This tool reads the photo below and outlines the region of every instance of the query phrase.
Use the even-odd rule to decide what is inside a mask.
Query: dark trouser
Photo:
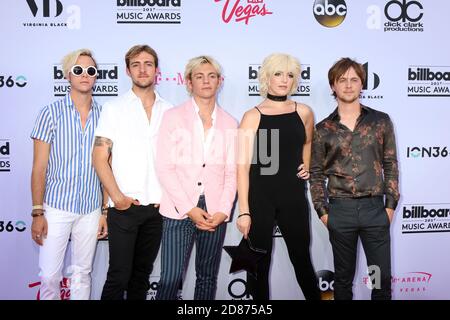
[[[196,279],[194,298],[196,300],[214,300],[217,286],[217,278],[226,228],[225,222],[218,226],[214,232],[198,230],[190,218],[179,220],[163,218],[163,230],[161,260],[161,275],[157,293],[156,300],[176,300],[178,290],[182,288],[182,277],[189,260],[190,254],[194,241],[196,245],[196,259],[195,263]],[[200,196],[197,207],[204,209],[206,212],[205,196]]]
[[[379,267],[380,272],[375,272],[374,276],[375,278],[373,283],[377,285],[377,279],[381,287],[372,289],[372,300],[391,300],[391,269],[390,246],[390,223],[384,205],[382,197],[364,197],[366,198],[353,199],[349,198],[343,199],[330,199],[330,207],[328,221],[328,228],[333,251],[335,272],[334,289],[334,296],[335,300],[351,300],[353,296],[352,289],[356,265],[357,249],[358,236],[360,237],[367,260],[367,266],[372,266]]]
[[[149,277],[152,271],[154,261],[158,253],[161,239],[162,227],[162,218],[157,207],[156,209],[152,203],[147,206],[138,206],[132,205],[129,209],[122,211],[116,210],[114,207],[109,209],[107,221],[108,225],[109,241],[109,267],[106,281],[103,288],[101,300],[120,300],[124,299],[124,292],[127,291],[127,299],[132,300],[145,300],[150,286],[149,281]]]
[[[247,272],[247,282],[248,290],[254,300],[266,300],[270,299],[269,287],[269,273],[271,261],[273,236],[273,230],[275,221],[280,229],[286,244],[291,262],[294,268],[297,281],[304,295],[307,300],[320,300],[320,294],[317,279],[311,260],[310,253],[310,218],[307,201],[304,195],[304,191],[300,191],[303,192],[293,196],[289,193],[283,194],[279,201],[275,201],[278,197],[271,195],[257,197],[250,195],[250,211],[252,215],[251,226],[249,236],[254,247],[267,250],[268,253],[258,262],[257,269],[257,279]]]

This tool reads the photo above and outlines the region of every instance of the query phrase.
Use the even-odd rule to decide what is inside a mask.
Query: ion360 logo
[[[27,81],[26,77],[22,75],[16,76],[6,75],[8,76],[0,75],[0,88],[5,86],[10,88],[16,86],[20,88],[25,87],[27,83]]]
[[[3,232],[11,232],[15,231],[20,232],[24,232],[26,229],[26,223],[23,221],[0,221],[0,233]]]

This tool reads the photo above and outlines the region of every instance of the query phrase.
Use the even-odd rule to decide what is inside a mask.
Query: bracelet
[[[249,213],[243,213],[239,214],[237,218],[239,218],[243,216],[251,216],[251,214]]]
[[[109,206],[107,205],[103,205],[101,210],[101,214],[105,216],[107,216]]]
[[[34,219],[34,217],[43,216],[45,212],[44,210],[38,212],[34,212],[34,209],[31,213],[31,215]]]
[[[44,209],[43,205],[33,205],[32,207],[33,211],[35,209]]]

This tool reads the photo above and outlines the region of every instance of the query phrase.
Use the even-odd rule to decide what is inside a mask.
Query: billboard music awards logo
[[[150,276],[149,280],[150,284],[150,287],[147,293],[147,300],[154,300],[156,299],[156,295],[159,285],[160,276]],[[177,298],[175,299],[179,300],[183,300],[182,293],[182,283],[180,283],[180,285],[178,289]]]
[[[363,64],[363,65],[366,75],[366,79],[364,83],[363,84],[363,90],[360,95],[360,98],[363,99],[373,100],[374,99],[383,99],[383,95],[377,94],[376,94],[375,90],[379,87],[380,83],[380,78],[378,74],[373,72],[372,73],[369,69],[369,63],[367,62]]]
[[[11,170],[10,148],[10,140],[8,139],[0,139],[0,172],[10,172]]]
[[[408,84],[407,93],[409,97],[450,97],[450,66],[435,66],[413,65],[408,67]]]
[[[439,204],[405,204],[402,209],[401,224],[401,230],[403,234],[418,233],[450,232],[450,216],[449,218],[450,207],[450,203],[443,203]]]
[[[345,19],[347,12],[347,6],[345,0],[315,0],[313,7],[313,13],[316,20],[323,26],[330,28],[336,27],[340,25]]]
[[[93,88],[93,96],[118,96],[118,64],[112,63],[103,63],[98,65],[98,74],[97,79]],[[53,76],[54,80],[53,91],[55,97],[59,96],[63,96],[67,94],[70,90],[70,85],[64,77],[62,68],[61,64],[53,64]]]
[[[299,84],[296,91],[290,96],[311,96],[311,87],[310,83],[311,79],[311,65],[307,64],[301,64],[301,71]],[[249,64],[248,71],[248,81],[249,79],[248,88],[248,96],[259,96],[259,88],[258,75],[261,64]]]
[[[116,15],[117,24],[180,24],[182,20],[181,0],[117,0],[116,7],[117,10]]]
[[[447,158],[449,154],[447,147],[448,146],[442,147],[435,146],[431,147],[419,147],[415,146],[413,147],[407,147],[407,158]]]
[[[32,19],[21,23],[25,27],[38,27],[57,28],[80,29],[81,25],[81,10],[79,6],[75,5],[69,5],[64,12],[64,8],[63,0],[25,0],[28,7],[29,15],[33,17]]]
[[[371,5],[366,9],[369,16],[367,20],[367,25],[368,29],[376,29],[381,30],[381,26],[385,32],[424,32],[424,26],[422,19],[424,15],[423,10],[423,6],[420,1],[412,0],[392,0],[387,2],[383,9],[376,5]],[[382,22],[382,16],[383,12],[385,20]]]

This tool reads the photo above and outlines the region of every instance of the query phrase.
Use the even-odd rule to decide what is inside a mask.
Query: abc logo
[[[423,13],[420,11],[424,8],[421,3],[417,1],[413,1],[401,0],[403,1],[392,0],[387,3],[384,10],[386,18],[391,21],[394,22],[401,20],[404,22],[407,20],[411,22],[417,22],[423,17]],[[411,9],[418,15],[412,17],[409,10],[414,6],[417,8]]]
[[[335,27],[341,24],[344,20],[347,12],[347,8],[346,4],[344,0],[316,0],[313,7],[313,12],[316,19],[320,24],[326,27]]]
[[[317,275],[319,288],[322,293],[322,298],[328,300],[329,300],[333,299],[334,285],[334,273],[328,270],[321,270],[317,272]]]

